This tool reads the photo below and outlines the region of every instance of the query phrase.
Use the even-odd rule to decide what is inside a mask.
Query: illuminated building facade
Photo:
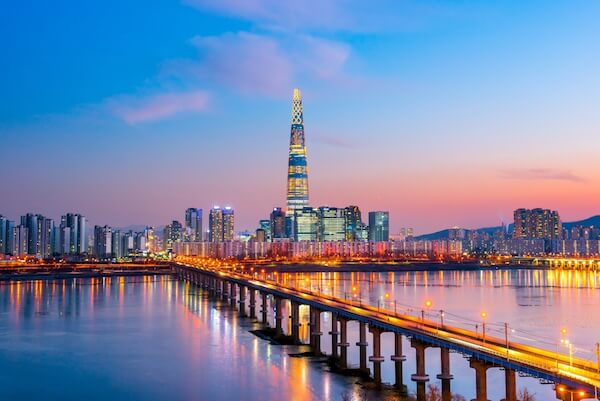
[[[234,210],[230,207],[225,207],[222,212],[223,220],[223,232],[222,241],[233,241],[235,233],[234,228]]]
[[[515,239],[541,239],[550,240],[560,238],[562,233],[562,226],[558,212],[547,209],[535,208],[537,209],[527,209],[521,208],[514,211],[514,225],[512,237]]]
[[[185,240],[190,241],[202,241],[203,237],[202,235],[203,219],[203,213],[202,209],[196,208],[188,208],[185,213]]]
[[[291,122],[291,129],[288,164],[287,195],[287,212],[289,216],[294,216],[295,211],[307,207],[309,202],[308,183],[308,174],[305,139],[303,116],[303,107],[300,89],[294,89]]]
[[[330,207],[319,207],[318,212],[319,231],[318,240],[321,241],[344,241],[346,237],[346,222],[345,209],[342,209]]]
[[[378,242],[389,241],[389,212],[385,211],[374,211],[369,213],[369,241]]]
[[[358,235],[358,230],[361,225],[362,227],[362,221],[361,212],[358,206],[349,206],[344,209],[345,219],[345,241],[354,241],[359,240]]]
[[[274,208],[270,215],[270,231],[272,239],[279,239],[286,238],[286,217],[285,213],[282,208]]]
[[[305,208],[295,210],[294,219],[294,241],[317,241],[319,232],[319,215],[318,210],[316,210],[311,207],[303,207]]]

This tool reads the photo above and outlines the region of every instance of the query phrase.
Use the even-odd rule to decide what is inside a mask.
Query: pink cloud
[[[523,180],[554,180],[559,181],[582,182],[586,182],[585,178],[575,175],[571,171],[546,168],[530,168],[526,169],[514,169],[502,170],[501,174],[503,178]]]
[[[289,91],[291,85],[293,72],[292,64],[275,39],[269,37],[243,32],[237,33],[228,33],[218,36],[196,37],[192,39],[193,45],[199,50],[201,59],[199,62],[187,63],[186,68],[188,72],[197,77],[217,81],[234,87],[243,92],[260,92],[270,94],[276,94]]]
[[[129,96],[123,96],[112,99],[108,101],[109,107],[114,114],[129,124],[133,125],[141,123],[160,120],[184,112],[202,112],[206,111],[209,101],[209,96],[207,92],[203,91],[194,91],[192,92],[159,94],[147,97],[140,98]]]

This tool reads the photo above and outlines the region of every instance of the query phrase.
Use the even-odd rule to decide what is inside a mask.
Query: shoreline
[[[500,270],[550,270],[549,268],[541,266],[509,264],[511,265],[484,265],[474,262],[467,263],[405,263],[391,264],[367,263],[363,264],[345,263],[341,263],[337,265],[309,264],[293,264],[256,266],[256,268],[274,272],[301,273],[332,272],[389,272],[452,271],[477,271]]]
[[[139,276],[173,275],[170,265],[148,265],[130,266],[108,265],[100,267],[78,267],[66,265],[59,267],[47,267],[39,266],[0,268],[0,282],[17,281],[46,280],[62,279],[85,278],[122,277]]]

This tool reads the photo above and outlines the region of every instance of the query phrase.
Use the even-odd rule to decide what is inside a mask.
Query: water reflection
[[[139,277],[131,278],[81,279],[0,283],[0,368],[3,372],[0,381],[5,399],[87,400],[166,400],[321,400],[338,399],[346,390],[355,391],[351,380],[325,372],[305,358],[289,358],[288,352],[297,352],[297,348],[273,346],[249,333],[254,326],[248,319],[242,319],[228,305],[208,300],[206,294],[194,286],[165,277]]]

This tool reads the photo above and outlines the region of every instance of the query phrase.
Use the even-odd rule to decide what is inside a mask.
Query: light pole
[[[485,319],[487,318],[487,312],[483,311],[480,314],[481,319],[482,317],[482,335],[483,343],[485,344],[486,327],[486,323]]]
[[[426,300],[424,303],[425,308],[429,311],[429,309],[432,305],[432,301],[430,300]],[[422,322],[424,325],[425,319],[425,309],[422,309],[421,312]]]
[[[506,355],[508,361],[510,359],[509,350],[509,340],[508,323],[506,322],[504,323],[505,335],[506,351]]]
[[[438,311],[440,312],[440,326],[443,330],[444,324],[444,311],[442,310]]]

